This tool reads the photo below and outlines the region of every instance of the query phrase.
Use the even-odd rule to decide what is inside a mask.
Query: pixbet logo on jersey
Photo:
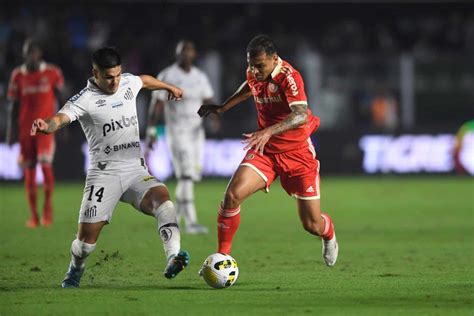
[[[134,126],[138,124],[137,116],[135,115],[130,117],[126,117],[122,115],[122,119],[118,120],[111,119],[111,123],[107,123],[103,125],[103,136],[105,137],[106,135],[112,131],[114,131],[132,126]]]

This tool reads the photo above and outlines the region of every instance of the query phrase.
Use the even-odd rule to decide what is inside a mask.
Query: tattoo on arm
[[[67,121],[62,121],[61,119],[57,119],[57,122],[56,119],[53,117],[44,121],[48,124],[48,127],[46,131],[45,132],[49,134],[50,133],[52,133],[68,125],[70,123]]]
[[[272,126],[272,135],[277,135],[289,130],[294,129],[303,124],[307,122],[308,117],[307,112],[307,104],[297,104],[290,106],[292,113],[290,113],[286,119]]]

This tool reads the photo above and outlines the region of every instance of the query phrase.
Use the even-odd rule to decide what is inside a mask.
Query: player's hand
[[[156,143],[157,138],[156,136],[148,135],[147,136],[145,140],[146,146],[147,149],[152,150],[154,147],[155,141]]]
[[[205,105],[201,105],[201,106],[197,112],[200,117],[206,117],[211,113],[219,114],[224,112],[221,105],[215,105],[207,104]]]
[[[183,92],[181,89],[174,86],[170,86],[172,87],[168,90],[168,100],[171,100],[178,101],[182,99]]]
[[[247,149],[253,148],[261,155],[263,155],[264,148],[266,144],[272,136],[271,132],[265,129],[263,130],[252,133],[244,133],[243,136],[247,138],[242,141],[242,143],[247,144],[244,148],[244,150],[249,150]]]
[[[38,133],[43,133],[48,129],[49,125],[44,120],[39,118],[39,119],[34,120],[30,133],[31,136],[33,136],[37,134]]]

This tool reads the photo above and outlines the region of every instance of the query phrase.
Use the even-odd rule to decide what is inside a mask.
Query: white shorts
[[[113,212],[118,202],[121,201],[130,204],[139,210],[141,201],[146,192],[151,188],[157,186],[166,186],[149,174],[145,167],[138,167],[131,168],[104,170],[91,169],[88,173],[79,215],[79,223],[94,223],[104,221],[110,222],[112,217]]]
[[[167,128],[167,141],[171,152],[174,170],[176,178],[190,178],[196,181],[201,180],[203,155],[205,142],[205,135],[204,128],[201,127],[184,130],[180,130],[179,132],[174,132]]]

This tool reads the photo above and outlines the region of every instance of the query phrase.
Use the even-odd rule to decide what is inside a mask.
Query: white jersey
[[[193,66],[189,72],[185,72],[176,62],[159,73],[157,77],[160,80],[172,84],[184,90],[183,99],[179,101],[167,101],[167,92],[162,90],[155,90],[152,94],[152,105],[158,100],[165,102],[165,121],[168,127],[178,126],[191,127],[202,124],[202,118],[196,113],[201,105],[203,100],[213,97],[213,91],[208,78],[204,72]]]
[[[95,84],[93,77],[88,80],[86,88],[68,100],[59,112],[67,115],[71,121],[79,120],[89,145],[89,151],[91,166],[96,163],[103,164],[107,162],[114,162],[123,163],[140,161],[142,157],[140,146],[139,130],[136,107],[136,98],[143,85],[141,78],[130,74],[122,74],[118,90],[113,94],[106,94]]]

